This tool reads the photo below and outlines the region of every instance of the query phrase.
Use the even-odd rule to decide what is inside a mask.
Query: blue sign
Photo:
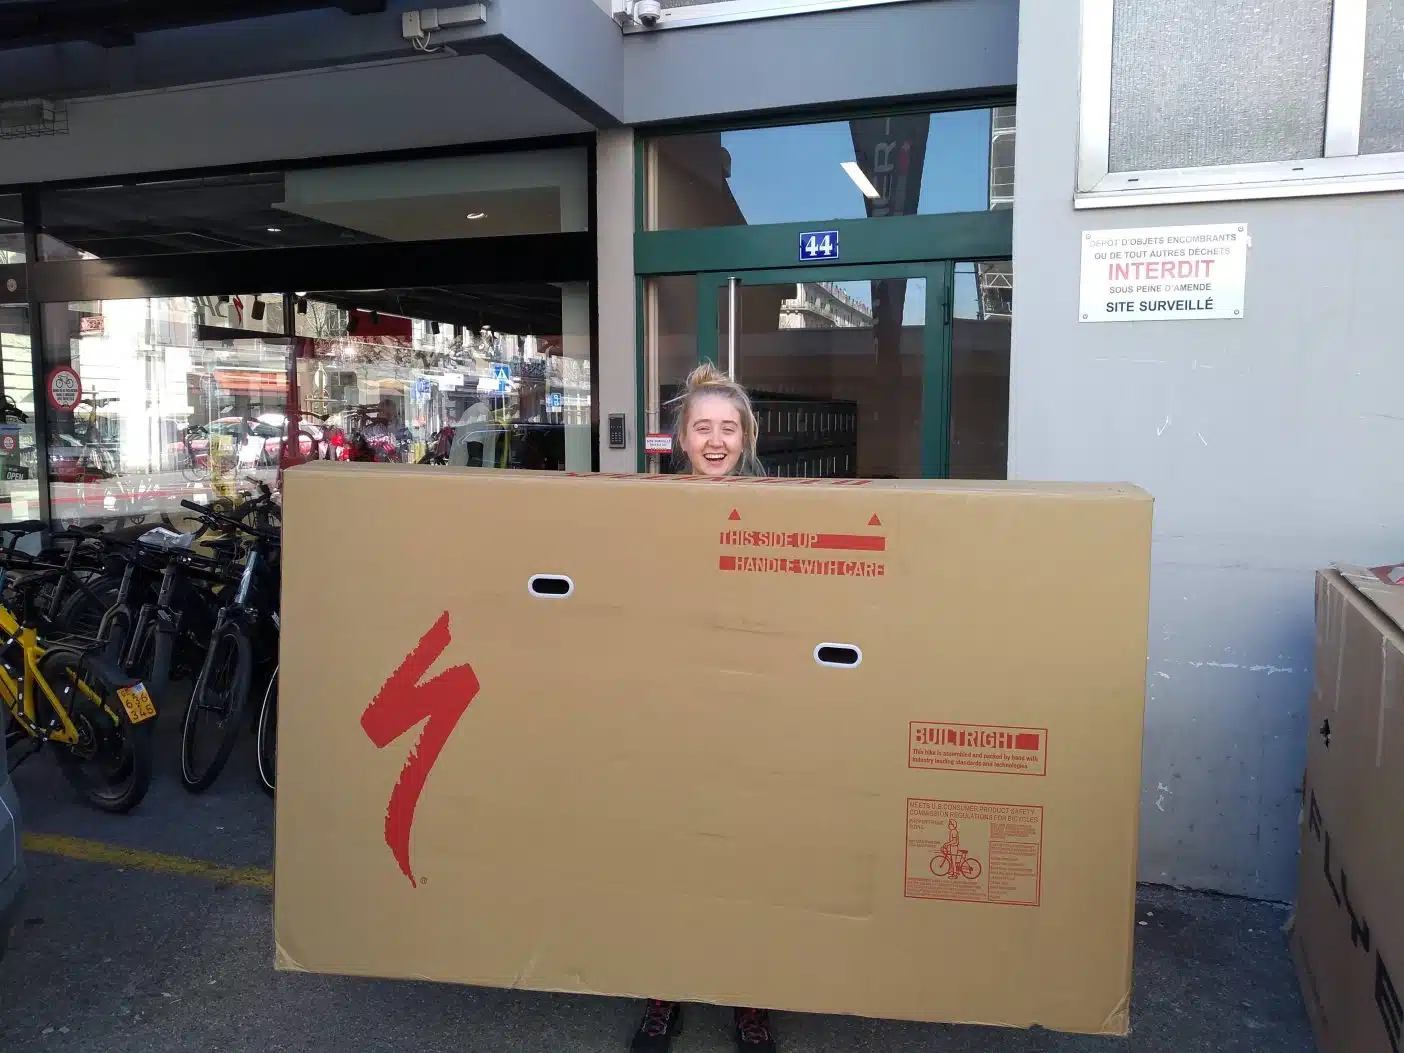
[[[800,262],[827,261],[838,260],[840,256],[838,230],[805,232],[799,235],[799,248],[798,257]]]
[[[420,399],[428,398],[431,391],[431,383],[428,377],[417,377],[414,382],[413,394],[415,398]]]
[[[506,393],[510,391],[511,374],[509,365],[502,363],[493,363],[491,367],[493,379],[497,392]]]
[[[562,393],[558,392],[550,392],[548,395],[548,410],[552,412],[561,412],[563,408],[563,400]]]

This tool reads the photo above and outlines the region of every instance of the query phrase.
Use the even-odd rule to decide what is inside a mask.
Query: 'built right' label
[[[1047,729],[1035,728],[912,721],[909,730],[909,767],[916,768],[1042,776],[1046,774],[1048,734]]]

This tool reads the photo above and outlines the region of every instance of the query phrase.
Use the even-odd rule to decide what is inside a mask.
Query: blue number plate
[[[800,234],[798,257],[800,262],[831,261],[839,259],[839,235],[837,230],[806,232]]]

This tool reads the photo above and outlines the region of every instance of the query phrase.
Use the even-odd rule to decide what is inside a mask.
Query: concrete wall
[[[1130,480],[1157,497],[1144,770],[1141,877],[1150,880],[1278,899],[1292,898],[1313,636],[1313,570],[1333,560],[1383,562],[1404,554],[1404,495],[1397,455],[1404,437],[1404,358],[1398,351],[1397,247],[1404,238],[1404,202],[1399,194],[1074,212],[1072,202],[1078,107],[1079,0],[1042,0],[1022,6],[1014,240],[1015,284],[1010,468],[1016,478]],[[1100,228],[1246,221],[1252,238],[1243,321],[1083,323],[1077,321],[1080,232]]]
[[[586,132],[591,124],[484,55],[409,59],[351,68],[336,68],[249,78],[237,81],[77,100],[70,103],[68,133],[0,141],[0,185],[267,160],[320,156]],[[454,100],[474,100],[471,106]]]
[[[961,92],[988,92],[1012,87],[1016,73],[1018,0],[928,0],[750,22],[739,22],[629,35],[625,37],[623,118],[631,124],[781,108]]]

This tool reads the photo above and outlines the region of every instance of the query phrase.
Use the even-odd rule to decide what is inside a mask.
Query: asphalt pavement
[[[274,972],[271,929],[272,802],[258,788],[251,749],[243,748],[207,795],[192,797],[179,787],[171,729],[165,728],[158,782],[137,812],[124,818],[99,814],[76,799],[43,752],[14,773],[32,840],[27,854],[31,891],[8,955],[0,964],[0,1049],[66,1053],[622,1053],[636,1019],[637,1004],[622,1000]],[[784,1053],[1099,1053],[1311,1053],[1313,1046],[1282,930],[1288,913],[1280,906],[1156,887],[1141,888],[1131,1036],[1121,1039],[777,1013],[774,1024]],[[728,1011],[712,1007],[691,1007],[675,1053],[722,1053],[731,1049]]]

